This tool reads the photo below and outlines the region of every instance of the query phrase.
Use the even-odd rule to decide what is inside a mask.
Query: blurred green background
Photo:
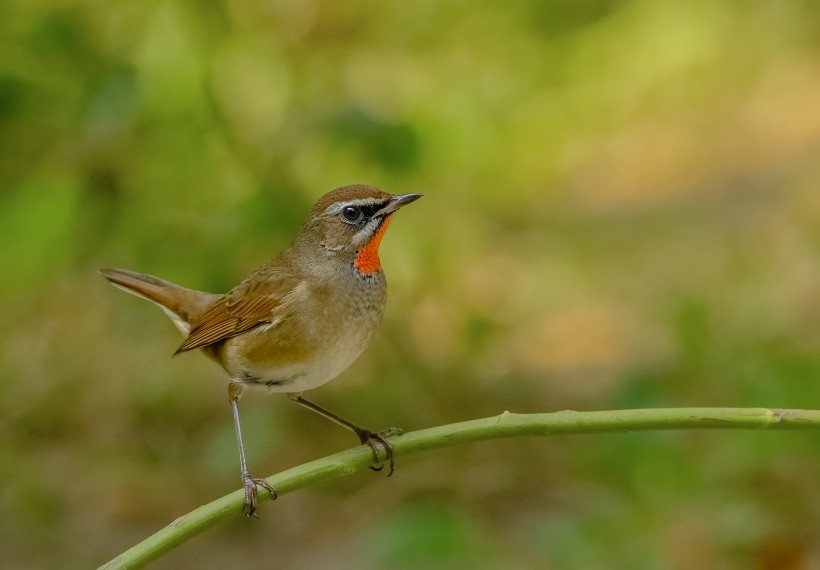
[[[223,292],[288,244],[314,200],[333,187],[360,181],[398,193],[424,192],[425,198],[396,217],[381,252],[391,291],[385,321],[371,349],[340,379],[310,394],[316,401],[374,430],[397,424],[409,430],[512,411],[697,406],[820,407],[820,7],[816,1],[667,0],[382,1],[277,0],[258,2],[9,0],[0,10],[0,348],[0,565],[6,568],[94,568],[192,508],[240,487],[236,453],[223,373],[199,354],[168,358],[181,339],[160,310],[111,288],[94,271],[101,266],[128,267],[202,289]],[[817,432],[665,432],[661,433],[507,440],[399,459],[395,477],[362,473],[263,504],[260,521],[237,518],[176,549],[155,568],[786,568],[818,568],[820,558],[820,446]],[[241,404],[252,472],[262,476],[352,446],[355,438],[279,396],[248,395]]]

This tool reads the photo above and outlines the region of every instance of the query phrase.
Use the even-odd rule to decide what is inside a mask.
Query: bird
[[[222,367],[228,376],[228,399],[232,412],[245,497],[244,512],[246,517],[257,516],[257,487],[264,487],[275,500],[277,491],[264,478],[251,477],[244,450],[238,404],[244,390],[256,388],[288,395],[290,399],[353,432],[374,454],[373,470],[382,470],[378,447],[383,448],[391,476],[395,466],[392,444],[386,438],[402,433],[397,427],[376,433],[361,427],[306,399],[302,393],[330,382],[345,370],[365,351],[381,321],[386,303],[387,284],[379,256],[379,246],[395,211],[423,196],[416,193],[394,195],[374,186],[359,184],[339,187],[322,196],[315,204],[291,245],[223,295],[187,288],[153,276],[123,269],[103,268],[98,272],[116,287],[158,305],[185,336],[174,355],[198,349]]]

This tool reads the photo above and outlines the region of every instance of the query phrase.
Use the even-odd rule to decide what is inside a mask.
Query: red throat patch
[[[381,224],[371,239],[359,252],[354,262],[355,267],[362,273],[373,273],[379,271],[381,267],[378,251],[381,241],[386,231],[392,216],[388,215]]]

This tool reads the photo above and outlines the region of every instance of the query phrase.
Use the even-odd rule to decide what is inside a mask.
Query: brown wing
[[[262,324],[274,322],[277,309],[287,302],[287,296],[298,284],[300,280],[287,276],[275,277],[261,270],[250,277],[218,300],[202,314],[198,320],[194,322],[186,339],[175,352],[176,354],[209,345],[238,335]]]

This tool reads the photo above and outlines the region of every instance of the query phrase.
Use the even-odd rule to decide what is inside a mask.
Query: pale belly
[[[340,342],[331,349],[323,352],[321,358],[307,362],[290,364],[273,368],[256,368],[249,366],[244,369],[245,374],[239,378],[242,382],[273,392],[295,393],[314,389],[336,378],[354,362],[366,348],[359,339],[350,339],[356,342]]]
[[[245,386],[262,388],[272,392],[297,393],[318,387],[336,378],[358,358],[368,345],[381,319],[385,302],[384,276],[380,273],[368,278],[351,275],[352,283],[335,287],[315,288],[307,292],[298,306],[310,314],[321,316],[313,319],[293,318],[295,310],[276,321],[227,340],[219,349],[219,360],[231,376],[232,380]],[[333,291],[340,288],[349,292],[341,298],[328,298],[327,290]]]
[[[314,389],[334,379],[347,369],[362,353],[370,342],[374,327],[356,327],[336,336],[332,341],[325,337],[322,350],[300,352],[284,347],[273,341],[268,347],[264,342],[255,349],[252,355],[248,354],[247,345],[241,342],[227,341],[222,349],[223,365],[231,376],[233,381],[248,387],[264,389],[270,392],[296,393]],[[271,332],[260,332],[260,335],[270,334]]]

